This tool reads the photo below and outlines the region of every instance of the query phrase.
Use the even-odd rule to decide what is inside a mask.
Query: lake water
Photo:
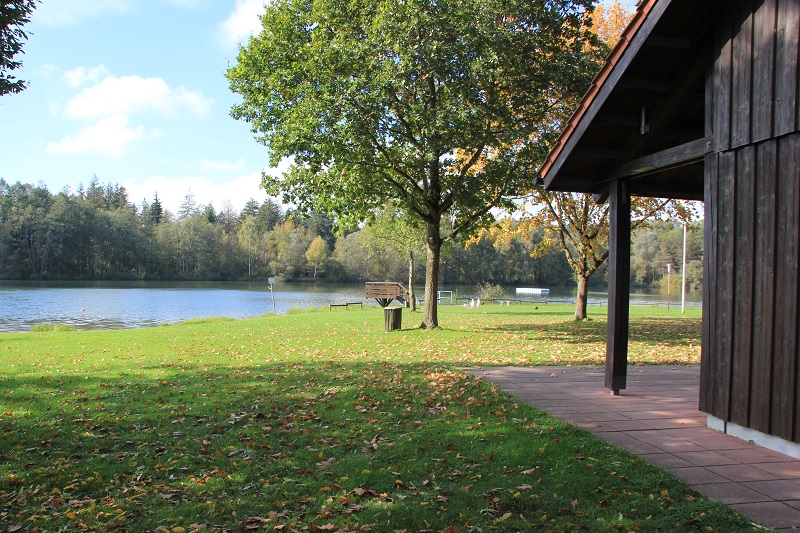
[[[363,301],[365,305],[377,305],[373,300],[365,300],[363,284],[303,284],[275,283],[272,294],[267,283],[160,282],[46,282],[0,282],[0,331],[26,331],[36,324],[68,324],[80,329],[111,329],[153,326],[195,318],[218,317],[248,318],[275,312],[282,314],[293,308],[327,307],[329,303],[344,303],[350,301]],[[631,294],[631,303],[642,305],[666,305],[666,294],[636,291]],[[575,303],[574,288],[557,288],[545,297],[527,298],[528,300],[567,303]],[[589,305],[602,305],[607,303],[607,294],[603,292],[589,292]],[[461,297],[474,294],[474,287],[457,287],[441,286],[442,290],[457,290]],[[700,306],[700,293],[687,293],[687,305]],[[680,307],[680,295],[672,297],[672,305]],[[513,288],[508,288],[509,298],[517,298]],[[418,286],[418,297],[422,296],[423,286]],[[449,298],[441,302],[449,304]]]

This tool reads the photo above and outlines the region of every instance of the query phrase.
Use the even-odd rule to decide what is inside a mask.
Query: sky
[[[0,177],[11,183],[44,184],[54,194],[67,188],[73,192],[96,177],[100,183],[124,186],[132,203],[151,202],[156,193],[163,205],[174,213],[189,193],[201,207],[211,203],[220,211],[228,203],[238,212],[250,198],[263,202],[268,196],[259,188],[262,172],[279,175],[283,168],[269,168],[269,150],[255,140],[247,123],[230,118],[230,108],[239,98],[230,91],[224,72],[237,61],[238,45],[259,29],[259,15],[265,0],[43,0],[24,29],[29,36],[21,56],[23,67],[11,73],[29,84],[24,92],[0,97]]]
[[[218,211],[228,200],[237,212],[252,197],[261,203],[267,196],[259,187],[262,171],[269,171],[269,151],[255,140],[246,123],[232,119],[229,113],[237,98],[230,90],[224,73],[237,60],[238,44],[258,29],[262,0],[46,0],[38,5],[25,29],[30,36],[24,45],[23,66],[13,74],[29,83],[21,94],[0,96],[0,177],[9,182],[44,183],[52,193],[87,185],[95,175],[100,183],[124,185],[132,203],[151,202],[156,192],[165,207],[175,212],[186,195],[191,193],[199,205],[213,204]]]

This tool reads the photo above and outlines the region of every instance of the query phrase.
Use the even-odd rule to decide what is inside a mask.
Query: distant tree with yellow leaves
[[[320,267],[329,256],[329,251],[326,242],[318,235],[310,244],[306,251],[305,257],[309,264],[313,266],[313,278],[315,281]]]
[[[592,17],[594,23],[593,27],[596,33],[604,43],[611,47],[615,46],[623,32],[634,16],[634,12],[627,10],[616,0],[613,2],[605,2],[598,5],[595,10]]]
[[[532,227],[544,228],[544,238],[532,253],[535,258],[545,254],[552,244],[556,243],[564,252],[569,265],[573,269],[577,286],[576,297],[575,320],[587,319],[588,280],[608,259],[608,206],[597,204],[590,194],[546,191],[542,186],[534,185],[525,197],[518,199],[516,210],[486,233],[492,235],[499,244],[507,237],[529,234]],[[623,7],[616,1],[598,5],[592,16],[592,29],[610,49],[615,46],[634,14]],[[671,214],[685,218],[689,216],[689,209],[680,203],[651,198],[631,198],[632,229],[653,217]],[[567,117],[558,117],[562,123]]]

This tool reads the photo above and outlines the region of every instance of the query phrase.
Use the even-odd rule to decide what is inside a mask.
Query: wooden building
[[[610,201],[609,317],[606,374],[606,385],[614,394],[625,388],[628,328],[628,290],[630,278],[630,222],[629,200],[631,195],[705,200],[704,290],[700,409],[709,414],[709,423],[719,429],[789,449],[794,456],[800,453],[800,318],[798,274],[800,223],[800,78],[798,67],[800,24],[800,0],[643,0],[630,24],[540,170],[547,188],[592,193],[601,201]]]

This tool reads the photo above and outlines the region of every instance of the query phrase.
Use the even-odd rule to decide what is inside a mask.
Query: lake
[[[26,331],[36,324],[68,324],[80,329],[112,329],[153,326],[195,318],[218,317],[249,318],[275,312],[282,315],[292,308],[327,307],[329,303],[344,303],[348,301],[362,301],[367,305],[378,305],[364,297],[364,284],[275,283],[272,294],[267,283],[254,282],[0,282],[0,331]],[[631,293],[631,303],[642,305],[666,305],[666,294],[638,290]],[[526,298],[531,301],[575,303],[574,288],[553,288],[547,297]],[[603,292],[589,292],[589,305],[607,304],[607,294]],[[457,290],[459,295],[467,296],[474,293],[474,286],[461,287],[441,286],[442,290]],[[687,305],[700,306],[700,293],[687,293]],[[672,304],[680,308],[679,294],[672,297]],[[507,288],[508,298],[517,298],[513,288]],[[420,298],[423,290],[421,283],[417,288]],[[450,303],[448,298],[441,303]]]

